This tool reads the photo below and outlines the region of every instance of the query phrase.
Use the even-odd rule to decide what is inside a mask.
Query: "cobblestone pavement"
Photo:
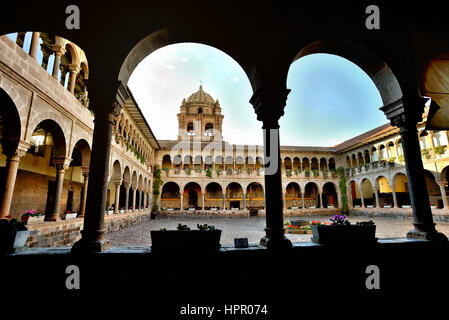
[[[179,223],[188,225],[191,229],[196,229],[196,224],[206,224],[213,225],[217,228],[222,230],[221,245],[230,245],[234,243],[234,238],[244,237],[248,238],[249,243],[257,244],[264,235],[265,217],[237,218],[213,218],[209,219],[205,218],[190,217],[188,218],[171,218],[150,220],[138,225],[106,234],[105,239],[110,241],[111,246],[137,246],[150,247],[151,243],[150,230],[158,230],[162,228],[175,230]],[[412,220],[408,219],[378,218],[374,218],[358,216],[348,218],[353,223],[360,221],[366,221],[373,220],[376,224],[376,237],[381,238],[401,238],[405,237],[406,233],[413,228]],[[310,242],[311,235],[287,234],[285,236],[293,242]],[[329,221],[330,216],[309,216],[305,217],[287,217],[283,220],[295,220],[299,219],[311,221],[317,220],[324,221]],[[437,230],[449,237],[449,223],[445,222],[437,222]]]

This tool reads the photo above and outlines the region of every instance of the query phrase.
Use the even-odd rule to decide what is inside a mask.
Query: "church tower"
[[[180,109],[180,113],[177,114],[178,120],[178,140],[187,139],[191,139],[197,141],[222,141],[222,122],[224,117],[221,113],[221,108],[218,100],[215,101],[210,94],[206,93],[200,84],[199,90],[191,95],[186,99],[183,99]]]

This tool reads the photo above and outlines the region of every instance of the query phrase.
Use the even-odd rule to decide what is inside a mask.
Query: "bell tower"
[[[212,96],[204,91],[202,85],[200,85],[199,90],[191,95],[186,99],[184,98],[180,107],[180,113],[177,114],[178,120],[178,140],[187,139],[198,141],[222,141],[222,127],[223,117],[219,101],[212,98]]]

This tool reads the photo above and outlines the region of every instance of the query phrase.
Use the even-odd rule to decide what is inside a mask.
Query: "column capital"
[[[131,183],[130,182],[126,182],[125,180],[124,185],[124,186],[127,190],[128,189],[131,187]]]
[[[69,166],[72,160],[72,159],[65,157],[55,157],[53,158],[53,162],[55,169],[59,172],[64,172]]]
[[[3,153],[8,157],[6,158],[14,158],[12,157],[20,158],[26,155],[27,150],[32,146],[32,144],[18,139],[3,139],[2,144]]]
[[[78,73],[80,71],[80,67],[78,65],[74,64],[69,64],[68,66],[68,70],[69,69],[71,73]]]
[[[84,167],[83,165],[82,170],[82,175],[84,178],[88,178],[89,174],[90,167]]]
[[[50,47],[53,52],[57,55],[62,56],[66,53],[66,49],[61,45],[51,45]]]
[[[258,87],[253,94],[249,102],[253,105],[258,121],[268,122],[268,123],[272,122],[274,128],[278,128],[279,126],[277,122],[282,115],[284,115],[284,110],[288,94],[290,93],[291,89],[281,88],[277,88],[274,90],[270,88],[262,87]]]
[[[115,185],[121,185],[122,181],[122,179],[115,179],[114,182]]]
[[[413,99],[406,99],[402,98],[398,100],[380,108],[379,109],[384,112],[388,120],[390,120],[392,126],[395,126],[401,128],[414,127],[418,122],[422,121],[422,114],[424,111],[425,104],[428,99],[422,97],[418,97]]]

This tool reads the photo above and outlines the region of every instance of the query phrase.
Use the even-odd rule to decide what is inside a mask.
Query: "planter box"
[[[312,231],[310,230],[296,230],[292,229],[291,231],[289,228],[288,233],[291,234],[312,234]]]
[[[328,205],[327,208],[334,208],[334,206],[332,205]]]
[[[125,210],[123,209],[118,211],[120,212],[118,213],[122,213],[121,214],[125,213]]]
[[[437,206],[431,206],[431,209],[437,209]]]
[[[166,231],[150,231],[152,245],[151,248],[154,251],[186,250],[195,251],[217,251],[220,247],[221,230],[210,231],[192,230],[186,231],[168,230]]]
[[[217,211],[217,208],[212,208],[209,210],[213,211]]]
[[[389,205],[384,205],[383,208],[391,208],[391,206]]]
[[[411,205],[403,205],[402,208],[411,208]]]
[[[13,253],[20,249],[24,248],[27,240],[30,233],[30,231],[26,230],[24,231],[20,231],[8,232],[0,233],[0,254],[6,254]]]
[[[189,208],[188,211],[195,211],[197,209],[193,208]]]
[[[309,209],[316,209],[316,206],[310,206]]]
[[[300,226],[310,225],[309,221],[305,220],[291,220],[290,222],[293,226],[297,226],[302,227]]]
[[[374,243],[378,241],[375,237],[376,225],[361,225],[337,226],[315,225],[311,226],[313,236],[312,237],[312,242],[322,244],[331,244],[352,243],[356,244],[361,243]]]
[[[113,210],[108,210],[107,213],[108,215],[112,215],[113,214]]]
[[[65,215],[65,220],[69,220],[76,219],[77,217],[77,213],[69,213]]]
[[[298,209],[298,207],[291,207],[291,209]]]
[[[354,208],[360,208],[362,206],[358,205],[355,205]]]
[[[29,217],[26,224],[29,225],[44,223],[45,215],[40,215],[42,216]]]
[[[374,208],[374,206],[372,205],[368,205],[365,207],[370,208]]]

